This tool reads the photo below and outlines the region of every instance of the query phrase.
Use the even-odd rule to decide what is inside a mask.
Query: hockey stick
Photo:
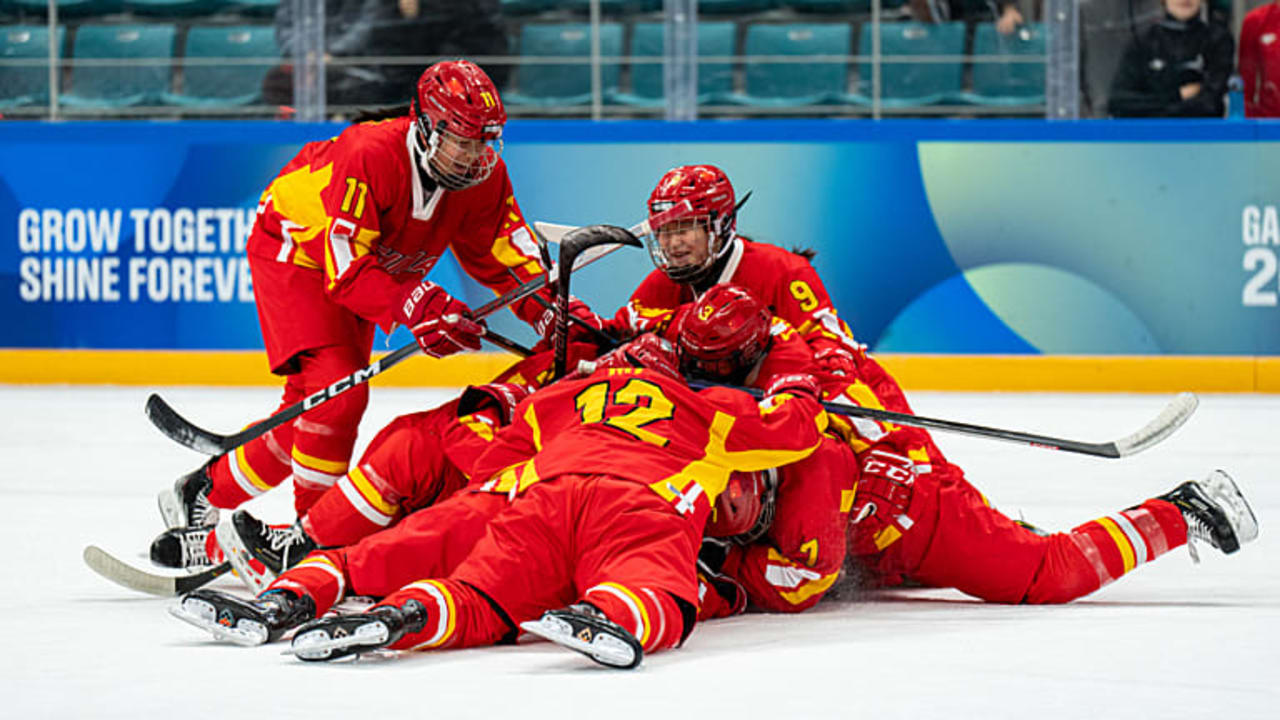
[[[556,280],[556,292],[554,304],[555,325],[552,337],[554,364],[553,378],[563,377],[566,371],[569,315],[570,282],[577,257],[594,246],[607,245],[644,247],[642,243],[631,230],[609,225],[594,225],[578,229],[565,236],[560,245],[558,268],[571,268]]]
[[[210,455],[219,455],[240,446],[280,425],[291,421],[306,411],[321,404],[385,371],[418,351],[416,340],[374,361],[370,365],[338,380],[298,402],[257,423],[231,435],[222,435],[202,429],[182,417],[157,394],[152,394],[147,400],[145,411],[152,423],[169,438],[194,450]],[[471,312],[472,319],[482,319],[541,290],[549,282],[555,282],[561,269],[558,265],[545,274],[509,291]],[[596,245],[576,256],[571,270],[577,270],[590,264],[622,246],[618,245]],[[651,219],[661,225],[667,216],[686,211],[687,201]],[[632,235],[647,234],[650,226],[648,219],[630,229]]]
[[[1184,392],[1176,396],[1158,415],[1137,431],[1113,441],[1094,443],[1035,434],[928,417],[825,401],[819,402],[825,409],[833,413],[899,424],[1002,440],[1041,448],[1114,459],[1131,456],[1155,445],[1167,438],[1187,421],[1197,408],[1198,400],[1194,393]],[[745,392],[758,399],[763,397],[763,392],[757,389],[691,380],[689,384],[693,388],[728,387]]]
[[[89,545],[84,549],[83,558],[88,567],[104,578],[129,589],[148,594],[164,597],[171,597],[188,593],[208,583],[231,570],[230,562],[224,562],[199,572],[185,575],[164,575],[148,572],[125,563],[95,545]]]
[[[415,352],[419,346],[414,342],[374,362],[368,367],[338,381],[272,416],[237,433],[223,435],[206,430],[194,424],[182,416],[157,394],[150,394],[144,410],[152,423],[168,437],[194,450],[210,455],[219,455],[240,446],[293,419],[307,410],[328,400],[394,365]],[[531,350],[487,328],[482,338],[496,346],[524,357],[531,355]]]

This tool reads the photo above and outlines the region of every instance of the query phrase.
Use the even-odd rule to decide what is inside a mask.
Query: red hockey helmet
[[[507,116],[496,87],[480,67],[466,60],[436,62],[422,73],[410,106],[416,126],[415,143],[421,166],[433,179],[448,190],[460,190],[482,183],[496,166],[501,149],[501,135]]]
[[[652,227],[653,233],[646,238],[654,264],[674,281],[684,283],[693,283],[702,279],[719,258],[729,251],[736,230],[735,194],[727,175],[717,167],[710,165],[691,165],[672,168],[660,180],[648,199],[648,213],[651,218],[674,207],[682,200],[689,200],[688,212],[666,222],[661,228]],[[705,259],[698,262],[673,264],[661,242],[663,233],[678,233],[695,225],[705,229],[708,235]]]
[[[742,383],[766,353],[771,342],[771,316],[767,308],[748,291],[740,286],[718,283],[710,289],[684,314],[676,335],[682,370],[686,375],[702,377],[713,380]]]
[[[706,525],[705,534],[711,537],[721,538],[745,545],[759,538],[770,527],[774,515],[777,481],[776,469],[756,472],[733,472],[726,487],[717,497],[712,514]]]

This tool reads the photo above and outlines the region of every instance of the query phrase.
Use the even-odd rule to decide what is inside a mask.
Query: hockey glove
[[[570,316],[575,317],[590,327],[607,333],[609,324],[607,320],[590,309],[589,305],[570,295],[568,309]],[[552,335],[556,326],[554,304],[544,310],[538,320],[533,323],[534,330],[549,344],[553,343]],[[600,345],[599,336],[580,323],[569,322],[567,343],[582,342],[590,342]]]
[[[399,313],[399,321],[410,329],[424,353],[432,357],[441,358],[463,350],[478,350],[485,328],[483,321],[478,322],[469,318],[469,307],[454,298],[440,286],[430,281],[425,281],[408,289],[403,298]]]
[[[845,348],[833,345],[822,348],[813,355],[818,366],[822,371],[838,376],[852,378],[856,377],[858,372],[855,356]]]
[[[774,374],[765,385],[764,392],[766,401],[781,394],[788,394],[800,397],[806,397],[816,401],[820,399],[821,393],[817,380],[812,375],[805,373]]]
[[[674,378],[682,379],[679,369],[679,362],[675,348],[670,342],[654,334],[648,333],[637,338],[598,359],[591,368],[592,372],[606,368],[624,367],[635,368],[645,368],[657,371]]]
[[[852,544],[850,554],[864,555],[882,551],[912,526],[911,520],[905,520],[914,491],[914,483],[917,475],[913,461],[906,456],[880,449],[873,449],[862,458],[860,478],[850,516]]]
[[[469,386],[464,390],[459,400],[457,411],[459,417],[492,407],[496,408],[499,414],[499,421],[502,426],[510,423],[517,405],[533,391],[530,387],[515,383],[489,383],[483,385]]]

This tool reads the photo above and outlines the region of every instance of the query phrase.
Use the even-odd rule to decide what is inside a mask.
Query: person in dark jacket
[[[1112,83],[1108,105],[1109,113],[1116,117],[1223,117],[1227,82],[1233,67],[1234,41],[1226,27],[1204,21],[1203,0],[1164,0],[1165,15],[1159,21],[1133,40],[1126,49]]]

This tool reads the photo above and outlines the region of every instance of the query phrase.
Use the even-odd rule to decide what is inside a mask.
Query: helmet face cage
[[[427,68],[420,79],[411,106],[416,128],[415,143],[420,165],[438,184],[450,190],[461,190],[481,183],[488,178],[497,164],[502,147],[501,135],[506,119],[505,109],[492,82],[478,66],[466,61],[445,61]]]
[[[648,206],[650,218],[671,208],[681,200],[689,201],[690,212],[661,227],[652,227],[652,234],[644,237],[654,264],[675,282],[696,282],[730,249],[735,236],[736,224],[734,192],[727,176],[718,168],[708,165],[678,166],[664,174],[650,196]],[[707,258],[702,262],[688,265],[672,266],[663,249],[660,240],[663,228],[673,233],[672,224],[677,223],[679,229],[688,229],[688,222],[697,222],[706,230],[708,237]]]
[[[777,471],[773,468],[758,472],[734,472],[726,487],[717,498],[713,519],[708,523],[706,532],[709,536],[721,538],[740,545],[751,544],[771,528],[776,507]],[[754,517],[747,518],[734,510],[749,511],[754,507]],[[747,527],[741,527],[748,519],[752,523]]]

